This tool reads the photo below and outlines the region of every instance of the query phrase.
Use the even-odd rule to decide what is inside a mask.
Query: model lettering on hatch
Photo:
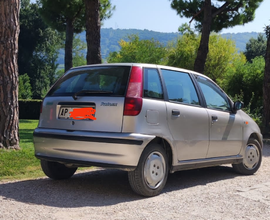
[[[74,108],[73,111],[70,112],[70,118],[72,118],[76,120],[80,120],[87,119],[96,120],[96,118],[92,115],[95,114],[96,110],[92,108]]]
[[[118,103],[102,102],[101,103],[100,107],[101,106],[117,106]]]

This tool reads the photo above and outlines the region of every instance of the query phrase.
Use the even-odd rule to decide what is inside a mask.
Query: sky
[[[116,5],[116,9],[113,13],[113,16],[109,19],[104,21],[102,28],[125,29],[144,29],[161,32],[177,32],[180,25],[184,23],[189,22],[189,19],[181,18],[177,15],[176,10],[172,9],[170,5],[171,0],[111,0],[112,5]],[[243,25],[239,25],[232,28],[222,30],[221,33],[230,33],[253,32],[263,32],[266,25],[270,25],[270,0],[264,0],[256,11],[254,21]]]

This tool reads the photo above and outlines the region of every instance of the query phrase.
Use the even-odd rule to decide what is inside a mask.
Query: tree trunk
[[[266,31],[267,35],[267,46],[265,60],[265,71],[264,75],[263,92],[263,119],[264,133],[266,133],[270,132],[270,26],[268,26]]]
[[[101,59],[100,38],[100,30],[101,26],[100,19],[100,0],[85,0],[86,18],[86,30],[87,50],[87,64],[99,64],[101,63]]]
[[[19,22],[20,0],[0,0],[0,148],[19,149],[19,120],[18,97],[18,66],[17,62],[18,50]]]
[[[66,71],[73,67],[73,61],[72,63],[73,57],[72,52],[73,46],[73,42],[74,30],[73,21],[69,19],[67,20],[66,31],[65,49],[65,71]]]
[[[209,49],[209,40],[211,29],[212,17],[211,0],[205,0],[204,13],[204,18],[202,26],[202,32],[200,44],[197,55],[194,65],[194,70],[200,73],[203,73],[204,71],[205,64],[207,57],[207,56]]]

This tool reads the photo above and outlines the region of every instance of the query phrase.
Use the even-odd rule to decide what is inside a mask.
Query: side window
[[[230,105],[228,100],[226,96],[215,84],[203,77],[198,77],[197,79],[202,91],[205,98],[206,104],[207,104],[207,108],[215,109],[219,110],[228,111],[230,110]]]
[[[144,69],[144,97],[147,97],[161,99],[163,98],[163,94],[162,89],[160,78],[157,70],[155,69]]]
[[[187,73],[175,71],[167,70],[162,69],[162,73],[168,94],[168,97],[170,101],[174,101],[189,104],[195,105],[199,105],[200,104],[196,90],[192,81],[189,74]]]

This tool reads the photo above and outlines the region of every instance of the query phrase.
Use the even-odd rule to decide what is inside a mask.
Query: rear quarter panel
[[[167,114],[166,105],[164,100],[158,100],[143,98],[143,104],[142,109],[139,115],[135,116],[123,116],[123,125],[122,132],[133,133],[138,133],[142,134],[153,135],[157,137],[161,137],[167,141],[170,145],[172,149],[173,160],[173,164],[177,164],[176,150],[173,145],[173,139],[167,125]]]

